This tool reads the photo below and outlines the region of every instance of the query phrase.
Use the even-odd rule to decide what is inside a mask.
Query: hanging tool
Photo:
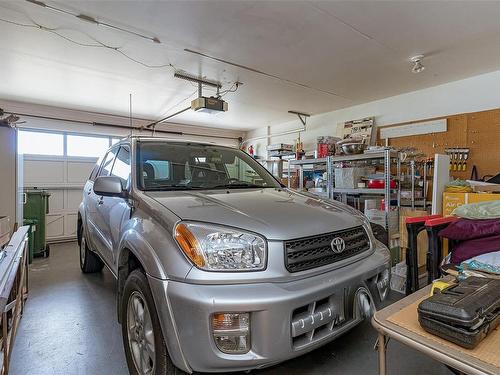
[[[465,171],[467,170],[467,162],[469,155],[469,151],[468,148],[464,154],[464,160],[462,170]]]

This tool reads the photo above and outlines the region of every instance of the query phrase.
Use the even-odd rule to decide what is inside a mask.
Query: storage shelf
[[[361,188],[334,188],[332,189],[333,193],[350,194],[354,194],[373,195],[385,195],[385,189],[362,188]],[[391,189],[391,193],[397,191],[397,189]]]
[[[314,159],[307,159],[293,160],[289,160],[290,165],[300,165],[317,164],[327,163],[327,158],[316,158]]]
[[[331,162],[352,161],[368,160],[379,159],[385,159],[385,151],[381,151],[379,152],[373,152],[369,153],[348,155],[336,156],[331,156]],[[327,157],[323,158],[307,159],[291,160],[288,162],[292,165],[322,164],[327,163]],[[392,150],[390,152],[390,157],[397,157],[399,152]]]
[[[378,152],[373,152],[361,154],[348,155],[338,156],[334,156],[331,158],[332,162],[349,161],[369,160],[374,159],[384,159],[385,157],[385,151],[382,151]],[[398,152],[393,150],[390,151],[390,156],[392,157],[396,157],[398,156]]]

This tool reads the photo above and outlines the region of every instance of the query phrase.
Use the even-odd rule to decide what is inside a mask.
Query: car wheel
[[[134,270],[128,277],[124,287],[124,291],[121,306],[123,319],[122,324],[122,333],[124,346],[128,368],[131,375],[180,375],[186,373],[176,368],[169,357],[150,289],[148,283],[147,278],[141,270]]]
[[[101,271],[104,265],[101,259],[93,252],[89,248],[86,242],[86,237],[82,234],[80,242],[79,250],[80,256],[80,266],[83,273],[93,273]]]

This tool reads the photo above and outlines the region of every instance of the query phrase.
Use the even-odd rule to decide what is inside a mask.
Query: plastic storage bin
[[[50,194],[43,190],[33,190],[29,191],[25,191],[24,208],[24,220],[36,220],[36,229],[34,233],[33,250],[33,256],[41,256],[48,257],[50,254],[50,247],[46,242],[46,215],[49,211],[49,200]]]

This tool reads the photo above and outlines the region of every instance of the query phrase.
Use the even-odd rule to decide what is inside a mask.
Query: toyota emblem
[[[335,237],[331,242],[331,247],[334,253],[338,254],[342,253],[345,249],[345,241],[340,237]]]

